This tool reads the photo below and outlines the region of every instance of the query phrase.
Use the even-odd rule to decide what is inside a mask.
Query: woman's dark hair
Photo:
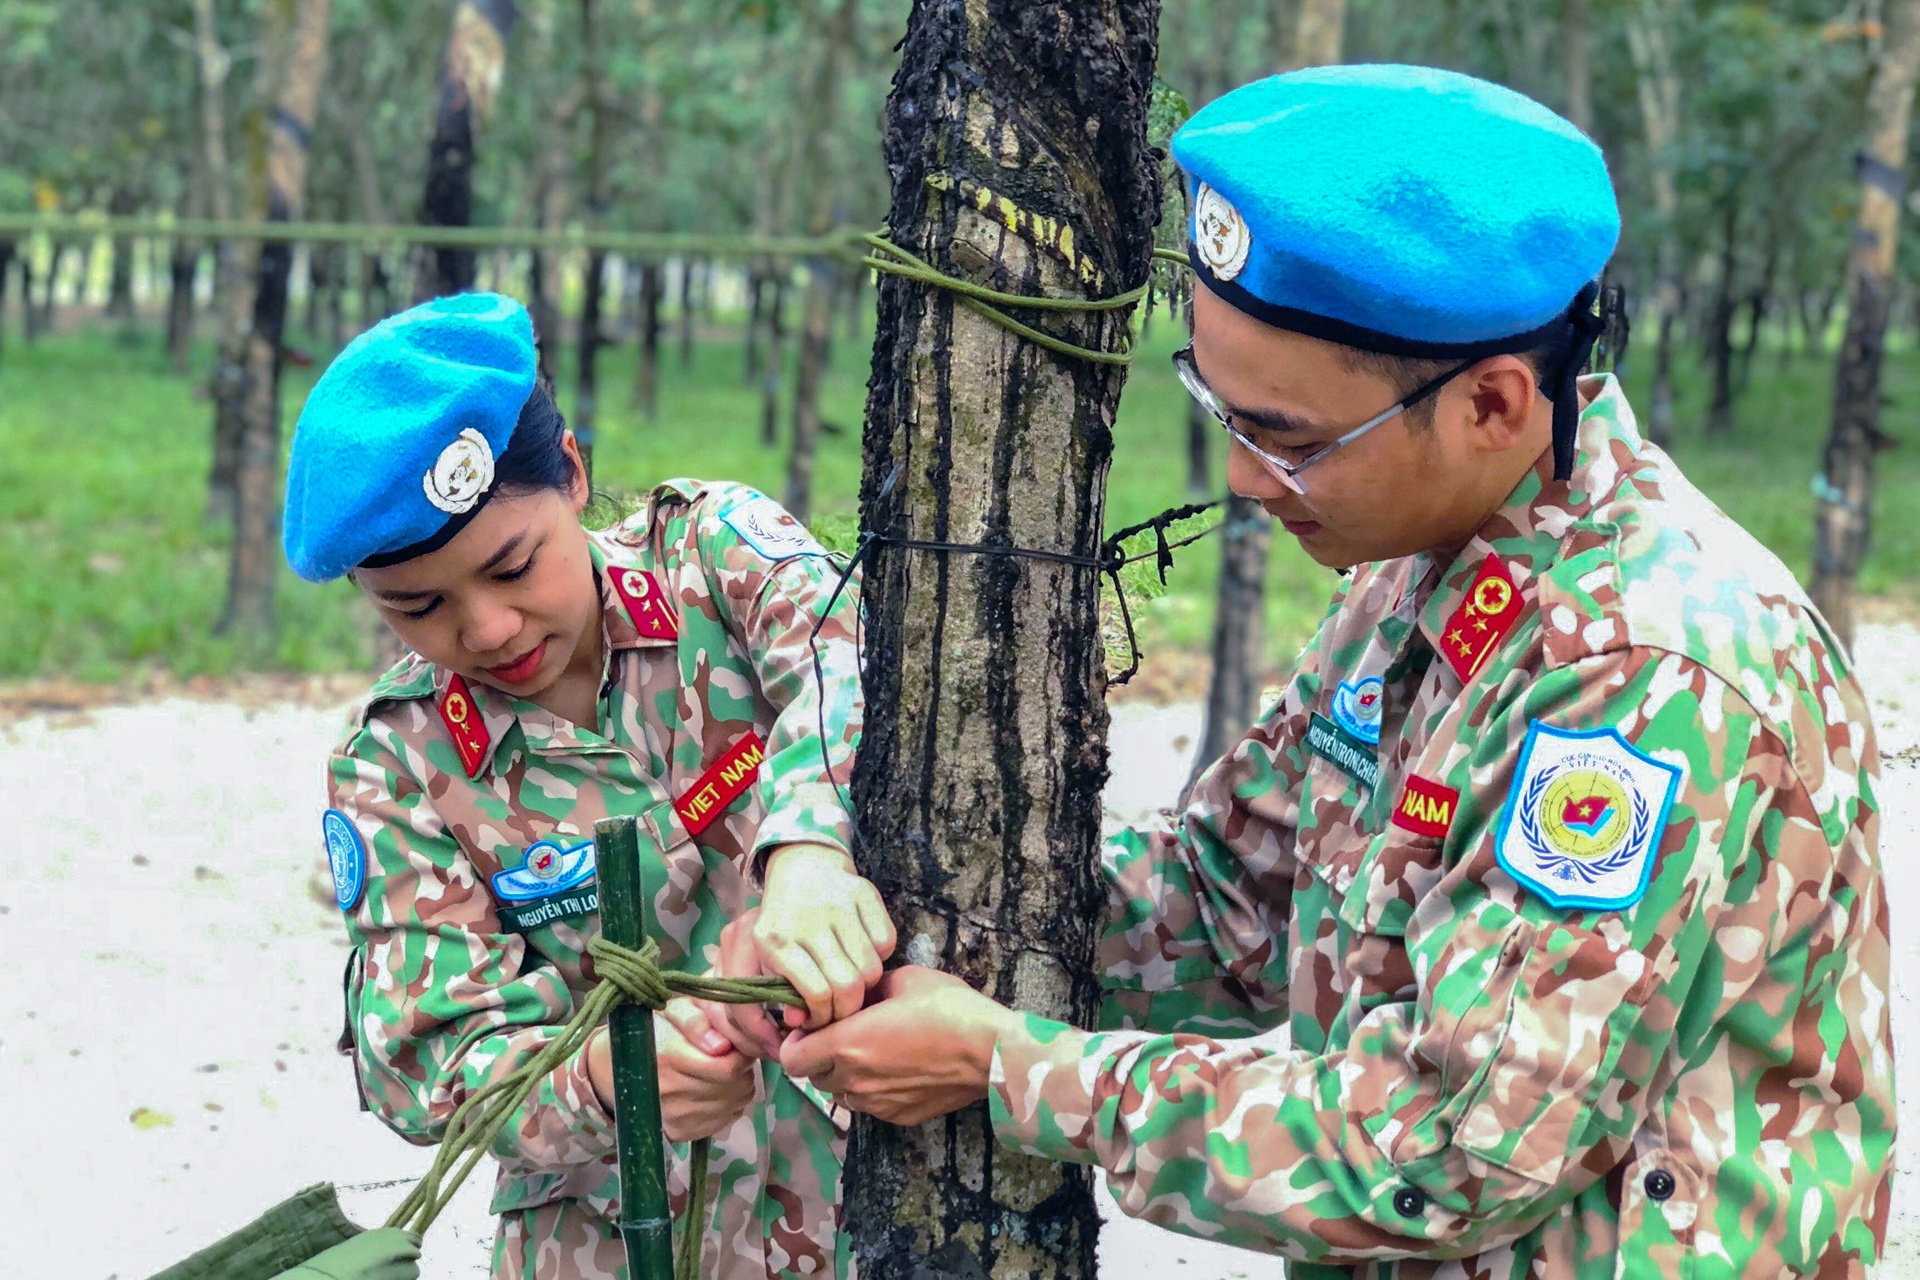
[[[495,491],[504,494],[524,494],[549,489],[566,492],[575,480],[575,466],[563,448],[566,421],[547,388],[538,381],[521,410],[507,449],[495,460]]]

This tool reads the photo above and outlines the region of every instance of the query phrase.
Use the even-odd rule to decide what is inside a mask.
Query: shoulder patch
[[[323,836],[337,903],[342,912],[351,912],[358,903],[364,889],[366,866],[366,852],[364,843],[352,821],[340,811],[328,808],[323,815]]]
[[[677,620],[658,581],[653,574],[645,570],[618,566],[607,566],[610,581],[641,637],[646,639],[667,640],[677,639],[679,635]]]
[[[456,675],[451,677],[447,690],[438,703],[439,712],[459,753],[464,767],[470,777],[476,777],[490,745],[490,735],[475,706],[463,677]]]
[[[1512,786],[1498,824],[1495,847],[1497,861],[1515,880],[1555,907],[1622,911],[1638,902],[1647,890],[1656,851],[1683,776],[1683,769],[1655,760],[1628,743],[1615,728],[1580,731],[1555,728],[1535,719],[1528,727]]]
[[[766,559],[776,561],[802,555],[823,556],[826,551],[795,518],[770,497],[757,493],[722,511],[721,518],[746,543]]]
[[[1465,598],[1447,621],[1442,633],[1441,651],[1446,660],[1463,682],[1469,681],[1505,638],[1522,610],[1519,594],[1510,574],[1498,556],[1489,555],[1468,590]]]
[[[1363,742],[1378,746],[1385,708],[1384,682],[1380,676],[1368,676],[1356,680],[1340,682],[1332,699],[1331,708],[1334,721]]]

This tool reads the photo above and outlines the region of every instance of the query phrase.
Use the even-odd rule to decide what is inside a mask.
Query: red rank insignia
[[[623,603],[641,638],[659,640],[675,640],[679,635],[677,622],[657,581],[649,571],[615,567],[610,569],[610,577],[615,591]]]
[[[1459,797],[1459,791],[1413,774],[1409,774],[1400,800],[1392,816],[1392,824],[1421,836],[1444,837],[1454,817]]]
[[[1505,566],[1497,556],[1489,555],[1460,605],[1446,623],[1441,636],[1440,651],[1463,682],[1470,680],[1491,653],[1497,648],[1520,614],[1522,607],[1518,591]]]
[[[472,700],[464,678],[454,675],[438,704],[438,709],[470,777],[475,777],[490,745],[490,736]]]
[[[764,755],[764,743],[750,731],[708,768],[676,802],[676,809],[688,834],[697,835],[713,822],[726,807],[756,781]]]

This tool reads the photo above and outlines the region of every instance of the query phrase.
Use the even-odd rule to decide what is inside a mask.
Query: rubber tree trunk
[[[1590,0],[1564,0],[1562,20],[1562,39],[1566,88],[1567,118],[1585,133],[1592,134],[1594,127],[1591,47],[1592,33]]]
[[[679,360],[682,370],[692,369],[696,307],[696,260],[689,255],[681,260],[679,282],[679,307],[678,320]],[[704,265],[697,269],[704,272]]]
[[[474,146],[499,89],[505,66],[507,44],[516,16],[513,0],[458,0],[440,71],[439,93],[429,147],[420,222],[427,226],[465,227],[472,224]],[[475,287],[476,255],[472,248],[436,247],[423,250],[415,291],[417,300],[467,291]]]
[[[1223,551],[1216,596],[1216,620],[1211,647],[1212,668],[1201,740],[1187,787],[1205,768],[1223,756],[1249,728],[1257,713],[1265,665],[1265,582],[1270,558],[1271,520],[1257,502],[1236,496],[1229,499],[1221,531]]]
[[[870,618],[864,677],[868,717],[851,796],[862,821],[861,866],[883,892],[911,959],[945,968],[1011,1006],[1090,1026],[1099,995],[1091,964],[1105,896],[1095,867],[1107,722],[1099,626],[1100,581],[1094,567],[1003,556],[932,552],[880,542],[865,581]],[[885,148],[894,188],[889,230],[898,242],[942,270],[1018,293],[1106,297],[1144,283],[1158,211],[1158,169],[1144,131],[1156,45],[1156,0],[921,2],[913,8],[888,109]],[[1047,353],[956,304],[954,295],[889,276],[883,281],[866,420],[861,519],[870,534],[1017,547],[1088,557],[1097,554],[1122,370]],[[1098,1223],[1088,1171],[997,1150],[984,1105],[911,1130],[857,1120],[845,1180],[846,1225],[866,1280],[947,1276],[1090,1277]],[[1124,313],[1048,325],[1091,347],[1113,349],[1128,328]]]
[[[599,229],[610,201],[611,161],[609,136],[611,105],[608,101],[599,38],[600,0],[580,0],[584,104],[589,118],[588,190],[587,211],[589,228]],[[587,257],[579,331],[576,392],[572,425],[591,480],[597,420],[597,355],[604,342],[601,323],[605,275],[605,252],[595,249]]]
[[[769,283],[766,268],[759,259],[755,259],[748,267],[746,286],[748,313],[744,344],[744,375],[749,384],[757,383],[761,375],[761,343],[766,290]]]
[[[244,412],[237,479],[237,501],[228,596],[219,631],[235,635],[255,657],[271,653],[274,640],[274,586],[281,560],[279,471],[280,453],[279,381],[292,246],[280,241],[262,250],[251,329],[246,347]],[[268,220],[297,221],[305,200],[309,140],[326,65],[330,0],[298,0],[288,58],[272,113],[267,142]]]
[[[1875,454],[1885,440],[1879,429],[1881,368],[1906,175],[1906,158],[1916,78],[1920,76],[1920,0],[1889,0],[1885,11],[1887,33],[1869,90],[1866,107],[1866,145],[1860,158],[1861,200],[1847,272],[1849,305],[1845,338],[1837,362],[1832,423],[1825,453],[1825,486],[1816,514],[1811,597],[1849,648],[1855,632],[1855,584],[1871,538]]]
[[[5,322],[8,277],[15,258],[15,241],[8,239],[0,239],[0,360],[4,355]]]
[[[131,322],[135,316],[134,288],[135,244],[131,236],[112,237],[110,249],[109,289],[105,312],[108,317]],[[110,195],[108,209],[109,215],[127,217],[139,210],[138,196],[130,187],[117,186]]]
[[[785,368],[786,310],[786,297],[789,285],[787,272],[782,267],[770,283],[770,295],[764,315],[764,340],[762,354],[762,405],[761,416],[763,444],[770,448],[777,444],[780,401]]]
[[[193,333],[194,301],[201,247],[198,241],[176,236],[171,247],[169,298],[167,314],[167,346],[172,366],[176,373],[185,374],[189,365]]]
[[[215,291],[219,328],[214,367],[209,382],[214,414],[207,516],[216,523],[229,523],[235,510],[240,439],[243,429],[248,335],[253,311],[261,249],[258,241],[225,239],[216,242]],[[207,174],[206,194],[215,219],[229,219],[235,212],[225,138],[224,88],[232,60],[218,41],[213,0],[194,0],[196,62],[199,71],[201,142]],[[277,88],[277,52],[284,43],[289,10],[285,0],[277,0],[262,11],[260,54],[256,62],[255,102],[269,102]],[[266,216],[265,125],[258,108],[248,118],[246,214],[256,220]]]
[[[20,299],[23,323],[23,334],[26,341],[30,343],[37,339],[41,331],[34,300],[34,276],[32,266],[32,256],[28,252],[17,257]]]
[[[1228,536],[1221,540],[1221,566],[1217,577],[1207,710],[1195,773],[1216,759],[1253,723],[1265,664],[1266,573],[1271,537],[1270,518],[1257,503],[1232,497],[1225,519]],[[1345,5],[1338,0],[1299,0],[1293,60],[1283,70],[1339,62]]]
[[[834,300],[838,289],[839,270],[832,260],[819,257],[809,262],[793,408],[793,428],[785,501],[788,510],[803,523],[810,518],[812,488],[821,418],[819,400],[831,344]],[[820,53],[812,89],[808,94],[809,116],[802,134],[801,171],[809,180],[807,232],[813,235],[825,234],[832,227],[835,189],[828,140],[839,123],[841,88],[845,75],[846,51],[854,46],[857,0],[839,0],[819,41]]]
[[[1733,328],[1737,297],[1735,285],[1737,260],[1738,204],[1730,201],[1723,215],[1722,241],[1716,293],[1707,336],[1707,356],[1714,377],[1705,433],[1710,437],[1723,437],[1731,434],[1733,425]]]
[[[650,423],[657,417],[659,389],[659,355],[664,294],[664,275],[662,265],[655,259],[639,263],[637,274],[638,342],[633,389],[633,404]]]
[[[1187,494],[1190,501],[1201,501],[1214,493],[1209,457],[1209,441],[1218,429],[1212,417],[1197,401],[1188,396],[1189,402],[1187,428],[1188,462]]]
[[[545,95],[540,122],[544,140],[535,163],[535,197],[539,227],[552,233],[563,229],[569,212],[569,164],[574,152],[575,107],[569,95],[551,91]],[[537,337],[541,372],[550,385],[557,378],[556,357],[562,328],[559,301],[564,260],[561,251],[547,246],[531,250],[529,269],[529,309]],[[554,0],[536,0],[530,14],[533,30],[529,84],[551,85],[558,54]]]
[[[1648,439],[1663,446],[1673,437],[1673,397],[1671,349],[1673,330],[1683,306],[1676,169],[1681,112],[1681,87],[1672,52],[1672,0],[1631,0],[1624,29],[1635,74],[1636,94],[1645,135],[1658,240],[1653,310],[1658,332],[1656,366],[1646,422]]]

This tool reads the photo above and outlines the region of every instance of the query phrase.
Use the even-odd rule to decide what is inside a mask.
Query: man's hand
[[[688,998],[675,998],[654,1019],[654,1025],[662,1117],[667,1139],[678,1143],[711,1136],[736,1121],[753,1102],[755,1091],[754,1061],[732,1048],[726,1037],[712,1027],[702,1007]],[[614,1110],[610,1040],[603,1029],[588,1042],[588,1069],[592,1085],[610,1115]]]
[[[875,1001],[862,1011],[821,1030],[794,1035],[781,1047],[780,1060],[789,1075],[806,1079],[854,1109],[901,1126],[915,1125],[984,1099],[987,1092],[993,1052],[999,1035],[1019,1030],[1019,1015],[975,991],[959,978],[910,965],[887,974],[874,993]]]
[[[806,1011],[786,1010],[785,1025],[815,1029],[858,1012],[896,945],[896,932],[873,884],[856,874],[846,853],[826,845],[790,844],[770,853],[761,905],[750,929],[760,972],[785,977],[808,1003]],[[728,977],[747,976],[724,968]]]

